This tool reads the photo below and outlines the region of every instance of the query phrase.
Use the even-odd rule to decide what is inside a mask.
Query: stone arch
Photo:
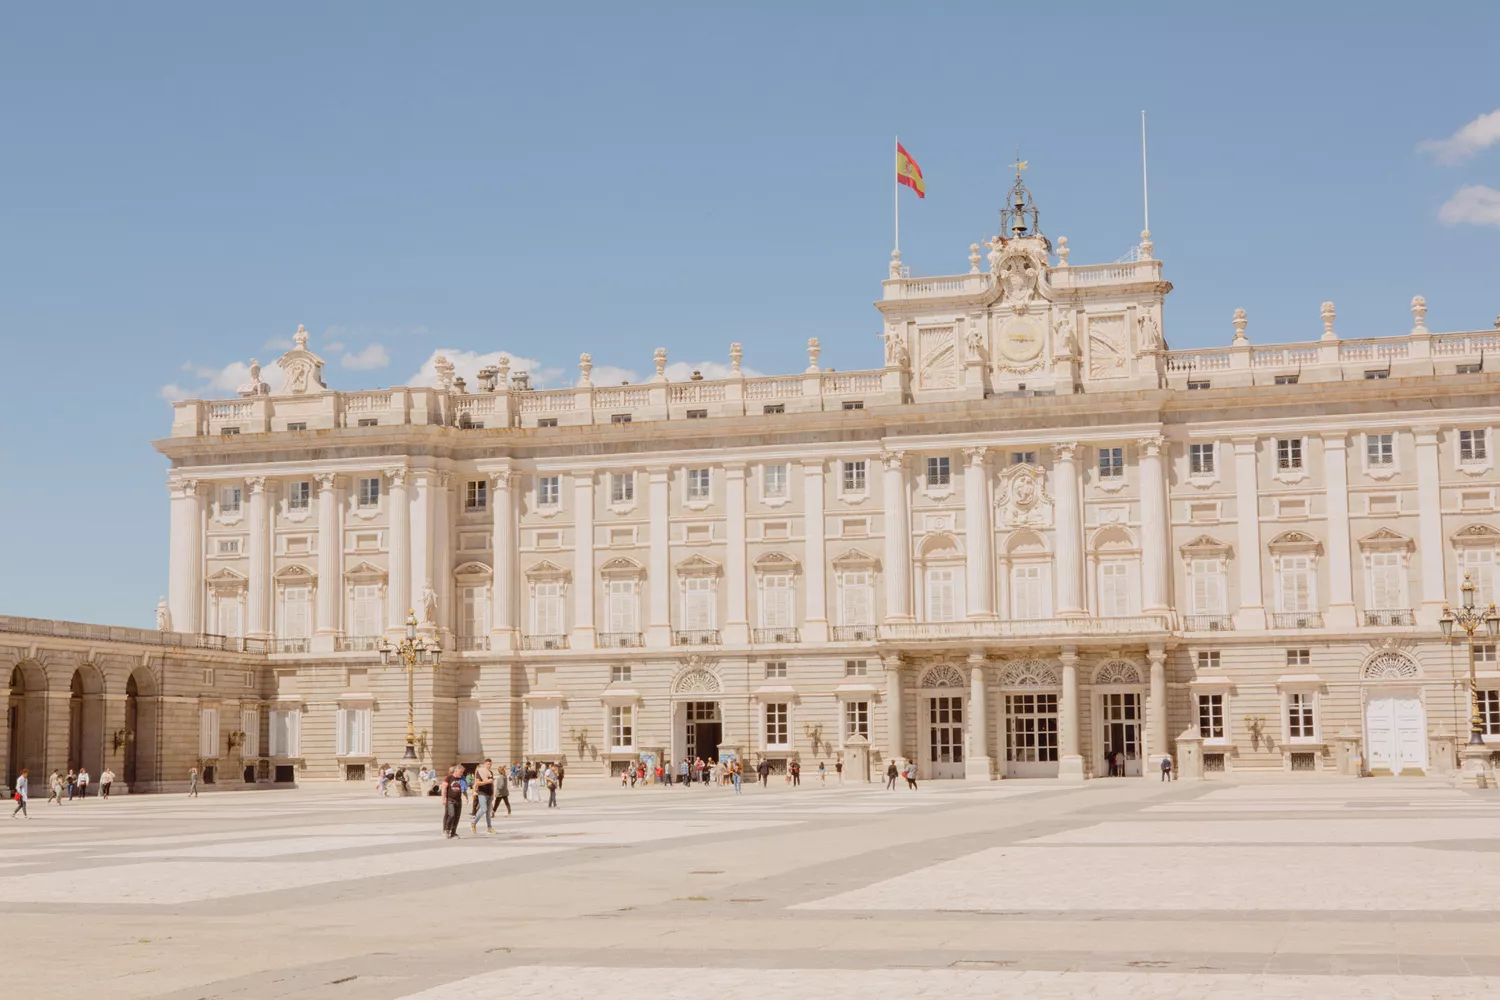
[[[1008,665],[1002,673],[1000,685],[1003,688],[1045,688],[1060,687],[1060,677],[1055,667],[1043,661],[1035,659],[1016,661]]]
[[[157,757],[158,681],[149,668],[137,665],[126,680],[124,723],[120,733],[122,742],[118,752],[122,758],[122,772],[120,776],[128,791],[142,791],[160,779]]]
[[[1380,650],[1368,657],[1361,669],[1361,678],[1365,680],[1401,680],[1419,677],[1422,672],[1419,664],[1410,654],[1397,650]]]
[[[87,769],[97,788],[97,775],[102,771],[104,758],[104,675],[94,663],[85,661],[77,666],[70,677],[69,686],[67,739],[65,748],[66,767]]]
[[[922,541],[918,551],[919,558],[925,561],[930,560],[950,560],[963,558],[963,550],[958,538],[947,531],[931,533]]]
[[[1111,659],[1100,665],[1095,674],[1093,683],[1097,685],[1118,684],[1143,684],[1140,668],[1135,664],[1125,659]]]
[[[1139,544],[1134,534],[1127,528],[1121,525],[1113,524],[1100,528],[1093,536],[1090,543],[1091,551],[1098,553],[1115,552],[1133,552],[1139,550]]]
[[[711,670],[701,668],[691,668],[679,674],[674,680],[672,690],[674,694],[721,694],[722,690],[719,678]]]
[[[930,668],[922,675],[919,687],[924,688],[964,688],[967,683],[961,671],[952,665],[940,664]]]
[[[10,671],[7,705],[6,763],[4,772],[9,787],[14,787],[15,778],[23,768],[28,769],[36,788],[41,788],[45,783],[46,747],[46,700],[50,685],[46,672],[41,664],[33,660],[24,660],[13,665]]]
[[[1048,551],[1045,539],[1038,532],[1028,529],[1019,529],[1011,532],[1005,543],[1005,553],[1012,558],[1019,556],[1038,556],[1045,555]]]

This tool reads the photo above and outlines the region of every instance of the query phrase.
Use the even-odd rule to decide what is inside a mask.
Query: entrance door
[[[1125,776],[1142,776],[1141,741],[1141,694],[1133,692],[1101,694],[1102,748],[1101,773],[1108,775],[1107,761],[1110,750],[1115,753]]]
[[[1006,777],[1056,777],[1059,771],[1058,758],[1058,695],[1054,693],[1005,695],[1006,723]]]
[[[964,777],[963,750],[964,742],[962,696],[940,696],[928,698],[929,712],[928,768],[926,778],[960,778]]]
[[[1424,774],[1427,766],[1425,712],[1420,698],[1414,692],[1374,695],[1367,703],[1366,712],[1367,766],[1372,773],[1389,774]]]
[[[689,759],[713,760],[717,757],[719,745],[722,739],[722,726],[718,702],[688,702],[685,706],[685,750]]]

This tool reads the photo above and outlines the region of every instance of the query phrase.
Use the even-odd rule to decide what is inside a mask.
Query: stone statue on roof
[[[294,337],[294,348],[277,359],[277,365],[283,370],[285,377],[282,393],[292,395],[302,394],[327,388],[321,377],[321,371],[325,361],[307,349],[308,334],[305,327],[300,324]]]

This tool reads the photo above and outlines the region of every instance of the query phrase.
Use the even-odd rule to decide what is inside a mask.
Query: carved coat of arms
[[[996,503],[1002,523],[1009,527],[1036,526],[1051,524],[1053,499],[1046,491],[1043,469],[1026,463],[1008,467],[1002,474],[996,494]]]

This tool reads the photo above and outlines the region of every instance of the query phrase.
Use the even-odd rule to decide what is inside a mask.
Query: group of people
[[[627,763],[620,773],[620,785],[635,788],[653,783],[657,784],[690,786],[697,783],[704,787],[712,785],[731,786],[738,792],[742,790],[745,767],[738,758],[718,759],[684,758],[673,768],[670,763],[649,765],[643,761]],[[796,788],[801,786],[801,763],[794,759],[789,762],[784,772],[784,781]],[[767,787],[773,770],[770,760],[763,757],[754,768],[756,778],[763,787]],[[819,760],[817,769],[820,784],[826,784],[830,770],[826,761]],[[843,782],[843,759],[835,759],[832,771],[839,782]]]
[[[76,769],[68,768],[65,775],[56,768],[50,774],[47,782],[48,794],[47,803],[55,802],[60,806],[65,801],[87,798],[92,780],[86,766]],[[29,769],[22,769],[16,779],[12,796],[16,804],[12,814],[13,818],[18,815],[29,817]],[[115,774],[107,765],[99,775],[97,797],[109,799]]]
[[[433,793],[441,797],[444,805],[443,830],[449,839],[458,837],[458,828],[467,802],[471,821],[471,835],[478,835],[478,824],[482,818],[488,833],[494,834],[493,818],[503,803],[507,816],[511,815],[510,790],[514,785],[525,800],[540,804],[542,788],[548,792],[548,808],[558,807],[557,794],[564,780],[564,766],[557,762],[513,762],[505,768],[497,768],[491,758],[486,759],[469,773],[462,764],[455,764],[433,788]]]
[[[886,771],[886,790],[895,790],[898,777],[904,777],[910,790],[916,790],[918,786],[917,782],[918,776],[917,766],[915,760],[908,760],[903,767],[899,767],[894,759],[890,759]]]

